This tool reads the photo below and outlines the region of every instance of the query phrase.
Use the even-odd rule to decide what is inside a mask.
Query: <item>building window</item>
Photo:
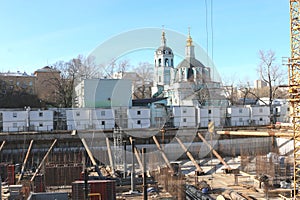
[[[262,113],[263,111],[263,109],[261,108],[259,108],[259,112]]]
[[[13,128],[17,128],[17,123],[13,123]]]
[[[137,112],[137,115],[141,115],[141,111],[139,109]]]
[[[157,81],[161,82],[161,76],[159,76],[159,80]]]
[[[141,124],[141,121],[139,120],[137,120],[137,124]]]
[[[187,113],[187,110],[185,109],[183,109],[183,113]]]
[[[76,116],[80,116],[80,112],[76,112]]]
[[[2,90],[2,94],[6,94],[6,90]]]
[[[101,116],[105,116],[105,111],[101,111]]]
[[[209,108],[208,113],[209,114],[211,114],[211,110]]]
[[[240,107],[239,112],[240,113],[242,113],[242,109]]]
[[[43,117],[43,112],[39,112],[39,117]]]
[[[239,122],[242,122],[244,120],[241,118],[239,118]]]
[[[288,113],[290,110],[289,106],[287,109]]]
[[[101,121],[101,125],[105,126],[105,121]]]
[[[13,113],[13,117],[16,118],[17,117],[17,113]]]
[[[79,126],[80,126],[80,121],[76,121],[76,125]]]
[[[29,84],[29,86],[32,86],[32,81],[30,81]]]
[[[166,57],[165,62],[165,66],[169,66],[169,61]]]
[[[161,59],[159,59],[158,62],[158,66],[161,66]]]
[[[19,80],[18,82],[17,80],[16,85],[19,86],[20,84]]]
[[[263,121],[263,118],[258,119],[261,121]]]
[[[43,127],[43,123],[39,123],[39,127]]]
[[[186,118],[183,118],[183,121],[184,123],[187,122]]]

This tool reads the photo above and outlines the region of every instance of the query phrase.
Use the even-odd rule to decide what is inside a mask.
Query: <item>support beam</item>
[[[0,148],[0,152],[1,152],[6,142],[5,140],[4,140],[1,145]]]
[[[140,169],[143,169],[143,165],[140,157],[140,153],[138,149],[137,150],[136,146],[134,146],[134,153],[136,157],[140,167]],[[132,144],[133,139],[131,138],[133,137],[129,137],[130,144]]]
[[[43,158],[41,162],[35,172],[33,176],[30,181],[32,182],[42,166],[44,162],[53,148],[57,141],[57,140],[56,138],[52,144]]]
[[[165,153],[162,149],[155,135],[152,137],[159,151],[160,151],[163,158],[165,162],[168,167],[172,172],[173,174],[174,172],[174,170]]]
[[[226,169],[230,170],[231,168],[218,153],[213,148],[205,139],[201,134],[202,133],[198,132],[198,137],[209,147],[212,152],[219,160],[224,166]]]
[[[24,160],[22,165],[21,172],[21,173],[18,179],[17,183],[20,183],[21,180],[25,172],[24,173],[26,165],[31,149],[33,144],[33,141],[35,140],[31,140],[29,146]]]
[[[99,169],[99,167],[94,158],[91,151],[90,150],[84,138],[81,139],[81,140],[88,155],[92,163],[95,168],[96,172],[97,172],[99,177],[102,178],[103,178],[103,177]]]
[[[148,199],[147,195],[148,197],[147,192],[147,177],[146,162],[146,148],[142,148],[143,168],[143,200],[147,200]]]
[[[111,172],[112,176],[115,176],[114,167],[114,165],[112,155],[110,144],[109,138],[107,136],[106,138],[106,142],[108,154],[110,164],[111,168]]]
[[[281,132],[277,132],[270,130],[268,131],[217,131],[217,134],[221,135],[225,135],[242,136],[253,136],[264,137],[269,136],[282,137],[291,138],[293,137],[293,133],[287,132],[283,133]]]
[[[188,157],[192,162],[196,168],[196,170],[199,172],[203,172],[201,173],[205,172],[203,170],[195,160],[192,155],[185,146],[182,142],[178,137],[175,137],[175,138],[180,145],[181,147],[185,152]]]

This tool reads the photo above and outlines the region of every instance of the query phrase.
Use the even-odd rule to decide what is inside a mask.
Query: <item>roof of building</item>
[[[161,41],[161,45],[158,49],[157,47],[156,53],[168,54],[172,55],[173,53],[172,49],[166,45],[166,39],[164,29],[162,32]]]
[[[167,54],[173,54],[173,52],[171,48],[167,46],[159,46],[161,47],[157,48],[156,52],[157,54],[160,50],[162,52],[160,53]]]
[[[209,79],[210,79],[209,76],[209,68],[204,66],[200,61],[195,58],[186,58],[180,62],[177,66],[176,68],[178,69],[182,68],[186,68],[188,69],[187,73],[187,79],[189,79],[194,75],[193,68],[202,68],[202,74],[203,78],[205,77]],[[179,72],[177,69],[175,76],[175,80],[177,83],[180,79]]]
[[[164,97],[160,98],[152,98],[140,99],[136,99],[132,100],[132,105],[135,106],[147,106],[150,102],[150,104],[158,101],[165,100],[167,99],[167,97]]]
[[[35,71],[35,74],[37,72],[41,73],[42,72],[55,72],[60,73],[60,71],[52,67],[46,66],[42,68]]]
[[[205,68],[205,67],[200,61],[195,58],[186,58],[180,62],[177,67],[178,68],[188,68],[201,67]]]
[[[19,71],[15,72],[13,72],[7,71],[9,72],[1,73],[0,74],[2,76],[19,76],[26,77],[30,77],[33,75],[29,75],[24,71],[23,73]]]

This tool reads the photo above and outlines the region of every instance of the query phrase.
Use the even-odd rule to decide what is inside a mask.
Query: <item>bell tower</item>
[[[173,52],[171,48],[167,47],[166,42],[165,30],[162,31],[161,40],[161,46],[155,51],[154,56],[154,83],[153,94],[159,91],[160,90],[162,90],[161,87],[165,88],[163,87],[170,85],[171,79],[172,74],[173,76],[174,70],[174,57]]]

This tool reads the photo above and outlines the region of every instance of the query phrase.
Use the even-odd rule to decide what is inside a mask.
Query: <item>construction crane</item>
[[[291,52],[291,56],[289,60],[288,71],[289,91],[290,97],[290,101],[292,109],[291,115],[293,122],[293,128],[294,150],[294,198],[296,199],[300,199],[300,192],[297,194],[297,187],[300,182],[300,0],[290,0],[290,26]]]

